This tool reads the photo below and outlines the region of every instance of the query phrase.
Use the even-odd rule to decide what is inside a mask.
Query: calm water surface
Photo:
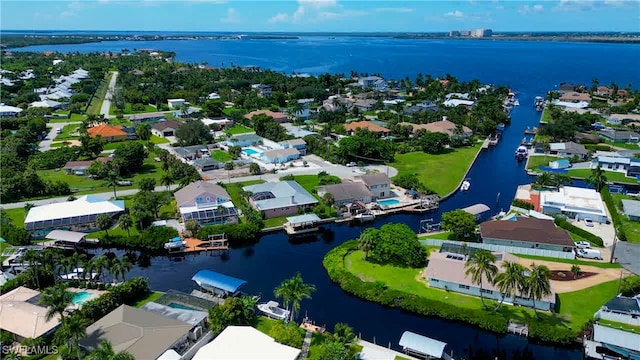
[[[148,48],[176,51],[178,61],[206,63],[213,66],[254,65],[288,73],[294,72],[316,74],[325,72],[349,74],[351,70],[369,73],[378,73],[387,78],[415,77],[419,72],[436,76],[448,73],[462,80],[480,79],[484,83],[508,85],[517,92],[521,105],[512,112],[512,122],[498,146],[481,153],[469,174],[472,185],[467,193],[459,193],[442,203],[439,213],[425,215],[398,215],[377,219],[373,225],[377,227],[389,222],[402,222],[417,230],[421,219],[432,218],[438,223],[441,212],[480,203],[488,204],[494,213],[508,207],[518,185],[530,182],[521,164],[515,162],[513,153],[523,136],[524,128],[538,124],[539,116],[532,108],[534,97],[545,93],[561,81],[589,83],[597,77],[602,85],[616,81],[623,88],[627,83],[640,84],[640,46],[631,44],[607,44],[551,42],[406,40],[383,38],[360,38],[338,37],[334,39],[309,37],[294,40],[224,41],[197,40],[189,41],[127,41],[51,46],[31,46],[16,51],[104,52]],[[200,269],[207,268],[247,280],[246,292],[260,294],[266,299],[272,298],[273,288],[296,271],[301,271],[305,280],[317,286],[313,300],[302,302],[302,310],[318,323],[331,326],[337,322],[347,322],[367,340],[396,347],[402,331],[409,330],[447,342],[455,354],[468,354],[471,345],[471,353],[500,354],[500,358],[515,359],[514,352],[527,349],[538,359],[582,359],[582,352],[578,349],[567,349],[528,343],[526,339],[510,335],[500,336],[452,322],[416,316],[363,301],[346,294],[330,282],[321,263],[323,255],[336,245],[358,236],[364,228],[345,225],[327,225],[328,231],[311,242],[296,244],[290,242],[280,233],[266,235],[254,246],[230,250],[228,257],[223,258],[203,255],[187,257],[179,261],[165,257],[153,257],[145,267],[136,266],[129,276],[144,276],[149,278],[151,287],[158,290],[174,289],[188,292],[194,287],[190,277]]]

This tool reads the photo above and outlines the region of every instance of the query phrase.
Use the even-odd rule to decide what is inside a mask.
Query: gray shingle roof
[[[271,193],[274,197],[272,198],[254,201],[259,210],[267,210],[280,208],[290,206],[296,206],[314,204],[319,203],[314,197],[295,181],[280,181],[278,182],[271,182],[244,187],[243,190],[252,192],[254,195],[258,193]]]
[[[607,310],[612,311],[620,313],[635,314],[640,314],[640,299],[636,298],[632,298],[621,296],[617,296],[608,301],[603,307]]]
[[[383,184],[389,184],[390,180],[386,174],[380,173],[369,173],[371,174],[367,174],[360,176],[356,177],[356,180],[360,180],[366,184],[368,186]]]
[[[575,244],[566,230],[558,229],[552,220],[547,220],[522,217],[517,217],[515,221],[509,220],[493,220],[485,222],[480,225],[481,238],[488,238],[536,243],[552,244],[570,247],[574,247]]]
[[[624,199],[622,201],[623,211],[625,215],[632,216],[640,217],[640,201]]]
[[[334,201],[340,201],[354,199],[359,199],[373,196],[369,190],[363,183],[359,182],[343,182],[345,183],[324,186],[323,190],[333,195]]]

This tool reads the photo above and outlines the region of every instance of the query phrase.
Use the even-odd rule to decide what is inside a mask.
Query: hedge
[[[388,288],[382,281],[370,282],[363,281],[358,277],[347,270],[344,265],[344,257],[357,248],[357,240],[350,240],[328,252],[323,259],[323,264],[331,280],[336,283],[346,292],[369,301],[375,302],[389,307],[400,308],[406,311],[425,316],[434,316],[450,320],[467,323],[492,332],[502,334],[507,332],[509,319],[498,313],[485,311],[481,309],[472,309],[453,306],[451,304],[402,291]],[[571,330],[536,321],[532,317],[529,323],[529,337],[534,340],[545,342],[568,344],[575,340],[576,336]]]
[[[603,144],[584,144],[584,145],[587,150],[600,151],[611,151],[611,146]]]
[[[239,244],[251,240],[258,239],[261,235],[261,228],[255,224],[247,222],[248,223],[229,224],[209,226],[204,227],[195,235],[200,239],[207,239],[209,234],[210,235],[220,234],[225,233],[231,245]]]
[[[106,236],[100,239],[101,246],[108,247],[116,247],[134,249],[161,250],[163,249],[164,243],[168,242],[171,238],[178,236],[178,231],[171,227],[159,226],[151,226],[139,235],[125,236],[127,235],[112,235]]]
[[[555,217],[554,221],[557,226],[577,235],[583,238],[593,245],[600,247],[604,247],[604,243],[602,238],[591,233],[585,230],[575,226],[567,221],[566,219],[559,217]]]
[[[623,221],[613,198],[612,197],[607,187],[602,187],[604,188],[600,191],[603,199],[606,204],[612,219],[611,219],[617,231],[617,236],[619,240],[623,241],[627,241],[626,233],[624,231],[623,226]]]
[[[147,278],[138,277],[127,281],[121,284],[109,287],[107,292],[96,298],[85,303],[79,311],[81,316],[96,321],[123,304],[132,305],[149,294],[150,291]]]
[[[534,205],[532,203],[522,200],[518,199],[514,199],[512,203],[513,206],[528,210],[532,210],[534,209]]]

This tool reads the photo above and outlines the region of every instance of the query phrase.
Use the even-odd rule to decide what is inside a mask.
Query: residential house
[[[558,156],[567,158],[571,158],[575,156],[582,160],[586,159],[588,152],[584,145],[578,144],[574,142],[566,142],[562,143],[550,143],[550,154],[558,155]]]
[[[87,129],[87,132],[90,137],[94,137],[101,136],[102,139],[107,142],[114,142],[127,140],[129,134],[123,129],[124,127],[120,125],[115,126],[106,124],[101,124]]]
[[[251,86],[252,90],[256,90],[258,92],[258,96],[261,97],[266,97],[271,96],[272,92],[272,90],[270,86],[262,84],[254,84],[252,85]]]
[[[235,135],[227,139],[225,142],[228,146],[239,146],[243,147],[250,146],[263,143],[265,139],[259,136],[254,133],[247,133],[243,134]]]
[[[626,174],[629,169],[631,165],[632,159],[627,157],[619,156],[610,156],[598,155],[594,161],[597,166],[606,171],[611,171],[622,172]]]
[[[169,108],[172,109],[180,109],[183,105],[188,104],[186,105],[190,104],[184,99],[180,99],[168,99],[167,102]]]
[[[585,102],[589,103],[591,101],[591,97],[588,93],[584,93],[573,91],[565,91],[567,92],[563,92],[558,100],[562,102],[567,102],[576,103]]]
[[[640,142],[640,134],[632,131],[621,130],[607,129],[599,130],[599,134],[601,138],[611,141],[615,143],[636,143]]]
[[[234,124],[234,120],[226,117],[215,117],[211,118],[203,118],[199,120],[208,127],[215,126],[216,126],[220,129],[224,129],[232,127]]]
[[[292,215],[312,210],[314,206],[319,203],[314,197],[295,181],[281,181],[279,182],[271,182],[243,187],[244,190],[252,193],[249,199],[250,205],[255,209],[261,212],[265,218],[269,218]]]
[[[640,201],[634,200],[622,199],[623,214],[628,217],[629,220],[634,221],[640,221]]]
[[[208,100],[212,100],[219,99],[221,98],[219,94],[215,92],[213,92],[209,94],[208,93],[207,98]]]
[[[324,108],[328,111],[333,111],[337,110],[341,107],[344,107],[345,110],[348,111],[354,106],[354,101],[348,98],[344,98],[337,95],[334,95],[323,101],[322,106]]]
[[[108,163],[114,159],[110,157],[99,157],[94,160],[82,161],[71,161],[67,162],[63,168],[68,174],[81,175],[85,175],[88,168],[96,161],[104,163]]]
[[[265,151],[261,154],[261,158],[265,163],[282,164],[287,162],[299,159],[301,154],[295,147],[288,147],[290,148],[278,149],[274,149]]]
[[[354,181],[364,183],[372,195],[372,200],[376,200],[382,198],[386,198],[394,195],[390,188],[391,182],[387,175],[382,173],[371,173],[363,175],[354,177]]]
[[[432,101],[428,100],[424,100],[424,101],[412,106],[405,109],[405,114],[410,115],[414,115],[418,113],[425,112],[434,112],[440,109],[438,105],[437,105]]]
[[[4,103],[0,103],[0,117],[14,117],[18,115],[19,113],[23,111],[22,109],[17,107],[5,105]]]
[[[283,149],[294,148],[303,156],[306,155],[306,141],[300,138],[295,138],[297,139],[293,139],[284,141],[278,143]]]
[[[482,290],[478,284],[473,281],[471,276],[466,274],[466,261],[469,259],[464,255],[445,252],[430,253],[427,267],[424,271],[423,275],[428,281],[428,285],[432,287],[474,296],[481,296],[498,301],[502,299],[503,295],[498,288],[494,285],[483,275],[482,278]],[[518,292],[512,297],[507,295],[505,301],[517,305],[533,307],[535,303],[535,308],[544,311],[551,311],[555,310],[556,298],[552,285],[551,293],[534,302],[526,296]],[[502,265],[505,261],[514,262],[518,262],[518,257],[508,253],[500,252],[495,254],[498,260],[495,264],[499,272],[503,272]],[[512,222],[510,221],[496,221],[499,222]]]
[[[377,134],[382,137],[386,137],[390,134],[390,130],[386,128],[376,124],[370,121],[356,121],[358,122],[353,122],[345,124],[344,127],[348,135],[354,135],[357,129],[366,129]]]
[[[133,123],[134,127],[142,123],[152,122],[164,120],[165,118],[165,113],[161,112],[152,112],[150,113],[134,114],[129,116],[129,118]]]
[[[225,224],[238,222],[238,212],[231,200],[230,196],[224,188],[216,184],[204,181],[198,181],[188,185],[174,193],[176,204],[183,220],[185,223],[190,220],[197,220],[199,224],[204,225]]]
[[[588,218],[595,222],[602,223],[609,221],[605,207],[600,194],[596,190],[574,187],[564,186],[556,191],[546,191],[540,192],[540,206],[544,214],[555,216],[556,215],[562,214],[572,219],[580,220]]]
[[[359,79],[357,84],[365,89],[369,89],[371,88],[377,91],[384,92],[389,90],[388,84],[383,78],[376,76],[366,76],[368,77],[363,77]]]
[[[155,124],[151,126],[151,130],[152,134],[161,137],[170,137],[175,136],[176,131],[179,127],[183,125],[184,123],[179,122],[171,120],[166,121],[162,121]]]
[[[6,292],[0,296],[0,330],[8,332],[14,341],[21,342],[26,339],[35,339],[52,334],[60,324],[60,316],[56,314],[52,319],[47,320],[47,316],[48,308],[39,305],[39,300],[41,293],[23,286],[20,286],[10,291]]]
[[[461,128],[462,134],[456,134],[456,129],[457,125],[449,120],[443,119],[443,120],[425,124],[415,124],[406,122],[402,122],[398,125],[411,126],[413,129],[413,133],[417,132],[418,130],[423,129],[429,132],[434,132],[443,133],[453,138],[460,136],[463,138],[467,138],[472,137],[473,133],[471,129],[463,125]]]
[[[251,359],[274,360],[298,360],[302,350],[276,342],[273,338],[254,328],[249,326],[228,326],[212,341],[200,348],[193,358],[193,360],[232,360]]]
[[[370,111],[377,102],[377,100],[371,99],[360,99],[355,101],[353,105],[359,109],[357,110],[364,111]]]
[[[218,161],[212,158],[208,157],[201,157],[203,158],[199,158],[192,161],[192,165],[196,167],[199,171],[204,172],[220,169],[224,168],[224,163]]]
[[[86,328],[86,337],[79,342],[80,346],[88,351],[92,351],[98,348],[103,341],[110,343],[115,353],[126,352],[130,354],[136,359],[157,359],[170,348],[179,353],[184,353],[188,348],[191,340],[198,340],[202,335],[202,330],[192,332],[193,326],[186,322],[173,319],[153,312],[135,308],[127,305],[123,304]]]
[[[358,182],[346,180],[339,184],[321,186],[318,189],[318,195],[322,197],[327,193],[331,194],[334,201],[334,205],[338,208],[342,208],[348,204],[353,203],[360,202],[364,204],[369,204],[372,200],[372,193],[363,182]]]
[[[444,106],[451,107],[463,106],[469,108],[475,104],[476,103],[472,100],[467,100],[454,98],[444,101],[443,104]]]
[[[480,224],[480,236],[483,243],[495,245],[549,250],[565,252],[573,252],[575,244],[567,231],[562,229],[557,228],[553,220],[542,219],[523,217],[516,217],[515,220],[493,220],[484,222]]]
[[[193,160],[201,158],[207,154],[209,154],[209,150],[207,146],[201,145],[191,145],[193,146],[179,147],[172,148],[176,155],[186,160]]]
[[[87,232],[99,230],[96,224],[96,217],[102,213],[114,218],[125,212],[125,205],[123,200],[116,200],[110,201],[94,195],[85,195],[75,200],[48,204],[33,207],[29,211],[25,219],[25,229],[31,233],[33,237],[42,237],[51,231],[55,229]]]
[[[48,99],[43,100],[30,103],[29,107],[32,108],[46,108],[52,110],[56,110],[64,108],[66,104],[52,100]]]
[[[614,359],[636,359],[640,358],[640,335],[631,328],[640,326],[640,296],[630,297],[619,295],[610,300],[594,314],[593,336],[592,341],[586,341],[585,351],[587,356],[591,358]]]
[[[284,114],[280,112],[274,112],[270,110],[256,110],[244,115],[245,118],[250,120],[256,115],[263,114],[269,116],[273,118],[275,122],[279,123],[283,123],[288,121],[287,115]]]
[[[314,102],[314,98],[308,98],[306,99],[298,99],[297,102],[300,105],[301,109],[294,115],[297,117],[301,119],[308,119],[314,115],[315,111],[310,108],[311,104]]]

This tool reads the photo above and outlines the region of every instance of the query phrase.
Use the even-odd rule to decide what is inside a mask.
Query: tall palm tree
[[[526,280],[526,285],[528,296],[532,299],[534,311],[538,317],[537,310],[535,304],[536,300],[540,300],[543,297],[551,294],[551,286],[550,284],[551,272],[547,266],[543,265],[536,265],[534,262],[529,269],[529,274]]]
[[[311,293],[316,289],[314,285],[304,283],[301,275],[298,271],[292,278],[284,280],[274,291],[274,293],[277,297],[281,297],[288,308],[289,302],[291,303],[291,308],[290,321],[295,320],[295,315],[300,309],[300,302],[304,299],[311,299]]]
[[[73,266],[71,270],[69,271],[73,270],[73,268],[84,267],[84,266],[87,262],[87,255],[83,253],[75,252],[74,252],[70,258],[70,262]]]
[[[55,285],[47,288],[43,291],[42,296],[39,300],[40,304],[48,308],[46,316],[47,321],[48,321],[54,318],[56,314],[59,314],[61,320],[63,322],[65,310],[72,301],[74,294],[67,290],[67,284],[63,283],[59,283]]]
[[[95,220],[96,224],[97,227],[101,230],[105,231],[105,235],[109,238],[108,229],[112,227],[113,221],[113,220],[109,215],[105,214],[100,214],[98,215],[97,215]]]
[[[25,219],[28,214],[30,210],[31,209],[37,205],[34,204],[29,202],[24,205],[24,213]]]
[[[104,255],[101,255],[91,260],[92,267],[92,271],[96,271],[98,273],[98,277],[99,279],[103,279],[103,274],[104,270],[108,270],[109,268],[109,262],[108,258]]]
[[[130,237],[130,228],[132,227],[133,223],[131,216],[127,214],[124,214],[119,217],[118,221],[118,225],[122,228],[127,231],[128,236]]]
[[[378,230],[373,228],[367,228],[361,235],[358,240],[358,248],[363,251],[364,251],[365,255],[365,260],[367,260],[369,251],[373,250],[375,246],[378,239]]]
[[[69,351],[76,351],[78,360],[82,360],[81,351],[78,343],[86,336],[85,329],[90,323],[90,319],[75,314],[64,318],[62,325],[56,332],[54,336],[58,343],[65,343],[69,347]]]
[[[126,280],[125,277],[126,273],[131,270],[132,264],[124,258],[120,259],[114,258],[109,261],[109,268],[108,266],[109,271],[116,281],[121,278],[123,282]]]
[[[119,177],[117,172],[114,170],[108,172],[107,177],[107,186],[112,187],[113,189],[114,197],[117,201],[117,197],[116,188],[118,184]]]
[[[165,172],[160,179],[160,184],[165,186],[167,190],[168,191],[173,183],[173,179],[171,175],[170,174]]]
[[[538,185],[543,187],[552,186],[553,182],[553,178],[549,172],[542,172],[541,174],[537,176],[534,182],[534,184]]]
[[[126,352],[120,352],[116,354],[113,349],[111,345],[108,341],[103,341],[98,348],[91,352],[84,360],[134,360],[134,357],[130,353]]]
[[[36,251],[32,249],[29,249],[24,253],[23,258],[28,264],[29,268],[33,273],[35,280],[36,286],[40,289],[39,274],[39,269],[41,258],[40,254]]]
[[[596,167],[591,169],[591,173],[589,177],[587,178],[587,182],[595,187],[595,188],[599,193],[602,188],[603,188],[607,181],[607,178],[603,169],[598,166]]]
[[[471,275],[472,283],[479,285],[480,291],[480,296],[483,306],[486,307],[483,295],[483,277],[490,283],[493,283],[494,278],[498,270],[495,264],[496,260],[496,256],[488,250],[480,249],[473,253],[467,260],[465,264],[465,275]]]
[[[502,304],[506,296],[508,296],[513,299],[517,293],[523,294],[524,290],[525,280],[524,273],[526,269],[520,264],[516,262],[504,261],[501,266],[504,271],[496,275],[495,280],[495,284],[496,286],[502,294],[501,301],[495,309],[496,312]]]

